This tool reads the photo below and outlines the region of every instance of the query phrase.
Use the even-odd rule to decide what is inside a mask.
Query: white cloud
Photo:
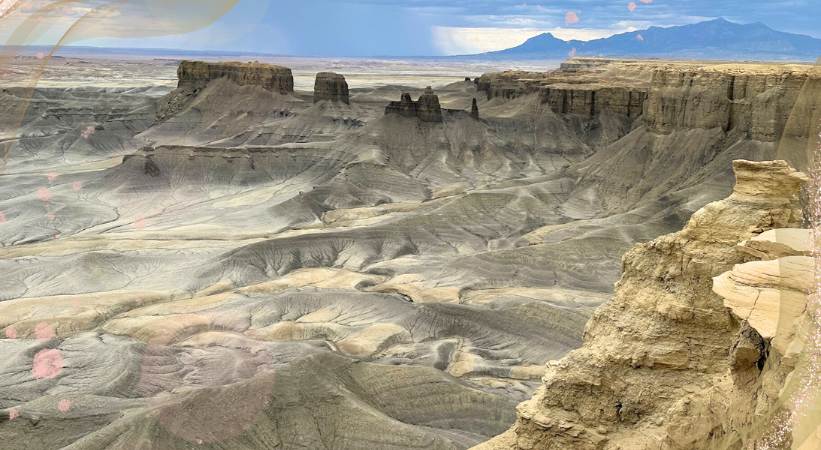
[[[561,39],[568,40],[576,39],[586,41],[610,36],[614,34],[636,30],[631,25],[614,29],[574,28],[532,28],[460,27],[434,27],[432,31],[434,44],[441,53],[447,55],[470,54],[507,49],[521,44],[530,38],[548,32]]]
[[[516,46],[536,35],[541,34],[544,30],[522,28],[518,29],[500,28],[469,28],[447,27],[434,27],[432,31],[434,43],[440,52],[447,55],[470,54],[504,49]]]

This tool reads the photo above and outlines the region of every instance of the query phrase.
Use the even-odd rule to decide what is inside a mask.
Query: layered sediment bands
[[[290,95],[294,93],[294,83],[291,69],[279,66],[254,62],[245,63],[237,62],[225,62],[213,63],[198,61],[182,61],[177,69],[178,79],[178,87],[163,99],[160,103],[157,114],[157,120],[163,121],[182,112],[191,105],[197,95],[210,86],[227,83],[236,88],[257,88],[263,90],[266,96],[277,95]],[[228,99],[222,98],[223,103]],[[219,90],[226,91],[224,87]]]
[[[792,227],[802,222],[797,194],[806,177],[783,161],[763,162],[735,161],[734,166],[738,181],[730,198],[709,204],[694,214],[683,230],[635,247],[624,256],[622,277],[616,286],[615,298],[598,309],[586,327],[583,347],[548,365],[543,385],[532,399],[518,406],[519,419],[511,430],[478,448],[487,449],[678,449],[739,448],[752,442],[753,423],[762,408],[774,407],[752,393],[766,355],[757,332],[750,333],[743,323],[729,317],[722,301],[712,290],[712,278],[749,259],[749,254],[739,250],[737,244],[771,228]],[[746,346],[755,354],[745,356],[735,349]]]
[[[496,98],[511,99],[535,91],[543,78],[545,74],[519,71],[504,71],[506,72],[485,74],[477,79],[476,84],[477,90],[486,94],[488,101]]]
[[[778,72],[774,71],[750,74],[731,69],[723,70],[719,69],[714,71],[678,71],[658,70],[654,73],[645,108],[645,122],[650,130],[661,133],[669,133],[675,130],[700,128],[704,129],[719,128],[725,131],[734,131],[745,134],[751,139],[760,141],[773,142],[780,136],[801,90],[808,77],[807,73]]]
[[[553,113],[562,114],[576,114],[592,118],[602,113],[608,113],[632,119],[639,117],[643,111],[644,103],[647,97],[647,92],[635,89],[625,88],[578,89],[555,87],[540,88],[539,94],[542,102],[548,104]]]
[[[247,85],[258,86],[270,91],[282,94],[289,94],[294,92],[294,83],[291,70],[285,67],[254,62],[245,63],[235,62],[213,63],[198,61],[183,61],[178,68],[179,88],[196,90],[204,87],[210,82],[217,79],[225,78],[239,85]]]
[[[342,75],[330,72],[321,72],[316,75],[314,90],[314,96],[313,100],[315,104],[321,101],[341,102],[346,104],[350,104],[349,95],[349,88],[344,76]]]
[[[632,119],[643,117],[642,123],[652,132],[667,134],[675,131],[699,129],[720,129],[726,132],[734,131],[752,140],[775,142],[780,136],[806,82],[819,74],[809,65],[704,64],[680,62],[578,59],[565,63],[555,72],[541,73],[509,71],[482,75],[476,87],[485,92],[489,100],[496,98],[509,99],[537,92],[554,113],[580,115],[590,118],[605,112]]]
[[[714,278],[713,290],[724,298],[724,304],[738,321],[743,322],[742,335],[730,354],[736,374],[756,366],[760,371],[754,383],[740,384],[732,396],[734,405],[725,421],[743,425],[744,441],[749,447],[787,446],[798,449],[821,449],[821,393],[818,389],[817,376],[812,372],[817,344],[812,339],[818,328],[813,304],[817,297],[817,259],[812,254],[817,244],[813,243],[814,233],[807,229],[776,229],[740,243],[739,249],[761,259],[734,266],[732,270]]]

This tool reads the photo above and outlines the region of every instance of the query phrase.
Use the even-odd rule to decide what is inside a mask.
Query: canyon
[[[778,387],[797,366],[801,328],[807,326],[809,243],[798,194],[809,170],[819,119],[820,74],[812,65],[620,60],[574,57],[552,72],[499,71],[427,88],[390,84],[356,87],[340,68],[316,74],[313,92],[297,87],[292,69],[273,64],[183,61],[178,65],[176,86],[4,88],[0,93],[0,133],[4,165],[0,178],[0,341],[0,438],[7,448],[123,449],[128,448],[350,448],[740,448],[763,438],[754,431],[764,416],[777,414]],[[761,285],[761,263],[792,267],[766,288],[792,292],[776,325],[748,299]]]

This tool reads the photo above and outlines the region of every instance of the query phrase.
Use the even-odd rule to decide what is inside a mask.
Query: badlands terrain
[[[798,196],[807,168],[818,121],[819,74],[809,65],[571,59],[556,70],[488,72],[480,65],[425,72],[344,73],[345,66],[314,63],[298,74],[281,64],[56,59],[14,58],[0,94],[0,318],[0,442],[8,449],[253,449],[468,448],[489,440],[486,448],[739,448],[758,438],[744,431],[761,390],[747,382],[739,395],[724,372],[741,366],[746,380],[765,366],[756,347],[775,336],[772,324],[748,325],[743,300],[709,282],[740,263],[788,256],[809,258],[806,245],[791,244],[778,255],[760,251],[739,256],[736,246],[769,229],[805,227]],[[732,426],[725,423],[728,398],[740,398]],[[765,358],[779,377],[790,372],[779,358]],[[720,378],[726,383],[715,396],[697,394]],[[714,413],[704,429],[693,426],[694,414]],[[748,352],[733,359],[741,332]],[[692,393],[698,409],[674,403]],[[29,76],[42,70],[43,80],[32,90]]]

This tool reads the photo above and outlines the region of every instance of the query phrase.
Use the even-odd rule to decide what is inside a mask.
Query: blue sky
[[[253,52],[314,56],[402,56],[460,54],[507,48],[541,32],[551,32],[561,38],[591,39],[653,26],[681,25],[721,17],[737,22],[762,22],[776,29],[821,37],[818,21],[821,16],[821,0],[631,0],[594,0],[563,0],[541,1],[506,0],[237,0],[233,8],[205,27],[187,25],[195,31],[160,37],[145,36],[114,39],[106,37],[80,40],[78,44],[124,47],[148,47],[202,50],[239,50]],[[85,0],[90,7],[107,0]],[[155,0],[140,0],[146,3],[159,2],[152,6],[168,4]],[[146,17],[127,17],[133,24]]]

